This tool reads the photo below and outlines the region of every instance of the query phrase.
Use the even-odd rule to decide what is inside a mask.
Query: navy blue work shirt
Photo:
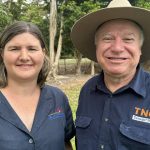
[[[75,124],[76,126],[76,136],[77,150],[150,150],[150,74],[146,72],[141,68],[138,68],[135,76],[133,80],[127,85],[112,93],[108,90],[104,83],[103,73],[90,79],[83,87],[80,94],[79,101],[79,105],[77,111],[77,116]]]
[[[65,150],[65,141],[67,142],[68,141],[73,137],[75,132],[72,117],[71,109],[70,109],[68,101],[65,95],[59,89],[49,86],[45,86],[41,89],[41,93],[34,120],[32,128],[33,129],[29,132],[25,126],[14,111],[2,93],[0,91],[0,150]]]

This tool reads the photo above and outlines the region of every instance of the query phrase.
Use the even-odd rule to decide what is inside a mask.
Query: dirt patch
[[[55,86],[61,88],[67,88],[67,87],[69,88],[74,86],[77,85],[81,84],[82,85],[90,78],[92,77],[89,75],[66,75],[62,76],[64,75],[59,75],[59,77],[58,75],[54,81],[54,79],[50,79],[50,77],[47,82],[47,83],[53,86]]]

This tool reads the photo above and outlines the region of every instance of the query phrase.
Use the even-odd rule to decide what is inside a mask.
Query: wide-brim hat
[[[134,7],[126,0],[114,0],[110,2],[110,3],[107,7],[99,10],[95,12],[90,13],[79,19],[74,25],[71,32],[71,39],[75,47],[82,53],[84,57],[86,57],[94,61],[97,61],[96,56],[96,48],[94,42],[96,29],[102,24],[110,20],[117,19],[126,19],[131,20],[137,23],[142,29],[144,33],[144,42],[142,47],[142,51],[141,62],[145,61],[149,59],[150,59],[150,10],[144,9],[145,8]]]

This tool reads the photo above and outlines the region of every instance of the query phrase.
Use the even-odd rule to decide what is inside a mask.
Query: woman
[[[48,53],[43,37],[40,31],[37,26],[31,23],[20,21],[21,22],[16,22],[5,29],[1,35],[0,40],[0,108],[0,149],[5,150],[58,150],[71,149],[70,139],[74,136],[74,126],[72,118],[72,115],[68,101],[65,95],[59,89],[46,85],[45,84],[46,78],[49,72],[49,62],[47,57]]]

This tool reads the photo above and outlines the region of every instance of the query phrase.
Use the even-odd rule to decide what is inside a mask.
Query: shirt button
[[[107,118],[103,119],[106,121],[104,122],[108,122],[109,119]]]
[[[111,98],[114,96],[111,94],[108,96]]]
[[[100,145],[100,148],[103,149],[104,149],[104,145]]]
[[[33,143],[33,139],[30,138],[29,141],[30,145],[31,144]]]

